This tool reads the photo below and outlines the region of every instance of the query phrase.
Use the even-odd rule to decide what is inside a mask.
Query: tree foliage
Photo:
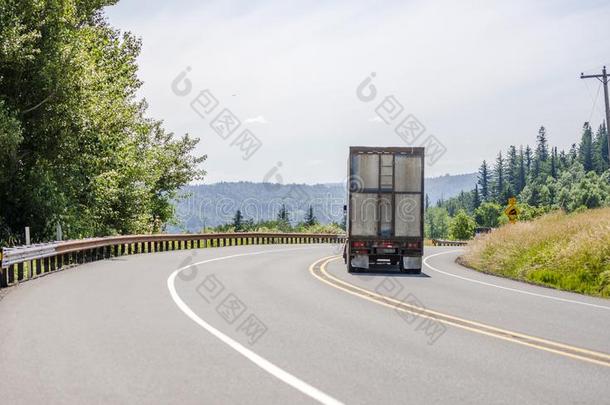
[[[431,239],[443,239],[448,238],[449,234],[450,218],[449,214],[445,208],[431,207],[427,211],[425,217],[425,236]]]
[[[313,226],[317,224],[318,223],[317,219],[314,214],[313,207],[314,206],[310,205],[309,206],[307,213],[305,217],[304,222],[306,226]]]
[[[179,187],[204,175],[198,165],[206,158],[191,155],[197,141],[187,135],[177,137],[163,129],[161,122],[146,117],[146,102],[135,97],[142,82],[138,79],[136,59],[140,51],[141,42],[130,33],[122,33],[108,25],[101,9],[116,2],[99,0],[29,1],[4,0],[0,4],[0,222],[7,234],[14,234],[29,225],[36,240],[52,238],[57,221],[63,225],[65,236],[72,238],[112,234],[160,231],[173,217],[173,201]]]
[[[476,225],[474,219],[463,210],[461,210],[452,218],[450,226],[450,234],[453,239],[460,240],[466,240],[470,239],[474,236],[474,232]]]
[[[606,126],[601,125],[594,137],[590,124],[585,122],[578,146],[574,143],[568,152],[549,145],[547,131],[543,126],[539,128],[534,151],[529,145],[518,147],[511,145],[505,155],[500,151],[491,171],[485,159],[480,167],[477,186],[470,192],[440,202],[437,207],[446,209],[451,217],[461,210],[473,214],[476,221],[480,226],[495,227],[508,222],[508,218],[503,213],[509,197],[517,197],[521,220],[529,220],[552,210],[562,209],[568,212],[610,205],[610,173],[608,161]]]
[[[499,224],[499,220],[501,215],[503,211],[502,206],[496,203],[492,202],[486,202],[476,209],[474,213],[474,218],[477,224],[482,227],[497,227]]]

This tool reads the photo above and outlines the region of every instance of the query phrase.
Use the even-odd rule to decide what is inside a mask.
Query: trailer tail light
[[[383,241],[379,244],[379,247],[388,248],[393,248],[394,246],[395,245],[391,242]]]
[[[420,247],[420,243],[418,242],[407,242],[406,247],[409,249],[419,249]]]
[[[352,242],[352,247],[356,248],[359,247],[366,247],[366,243],[363,241],[356,241]]]

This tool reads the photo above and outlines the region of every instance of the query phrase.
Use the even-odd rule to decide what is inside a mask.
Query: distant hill
[[[189,197],[176,203],[179,224],[169,227],[169,232],[197,232],[206,227],[221,225],[231,221],[237,209],[241,210],[245,218],[250,218],[256,221],[260,220],[275,219],[282,204],[286,205],[292,221],[302,221],[309,206],[313,206],[315,216],[322,223],[341,222],[346,195],[345,185],[340,183],[317,184],[313,185],[299,184],[282,184],[242,182],[220,182],[220,183],[186,186],[183,190]],[[425,179],[425,189],[432,204],[441,198],[448,198],[469,190],[473,189],[476,181],[476,173],[459,175],[448,175]]]

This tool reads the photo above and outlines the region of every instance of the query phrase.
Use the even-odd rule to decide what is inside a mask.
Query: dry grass
[[[569,214],[558,212],[548,214],[533,221],[504,226],[470,243],[465,254],[460,258],[460,262],[477,270],[546,286],[595,296],[610,297],[610,207]]]

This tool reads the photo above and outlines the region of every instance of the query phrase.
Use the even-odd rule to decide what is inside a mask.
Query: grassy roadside
[[[533,221],[504,226],[489,234],[475,240],[469,244],[464,255],[459,258],[460,263],[479,271],[546,286],[601,297],[610,297],[610,207],[569,214],[558,212],[548,214]]]

